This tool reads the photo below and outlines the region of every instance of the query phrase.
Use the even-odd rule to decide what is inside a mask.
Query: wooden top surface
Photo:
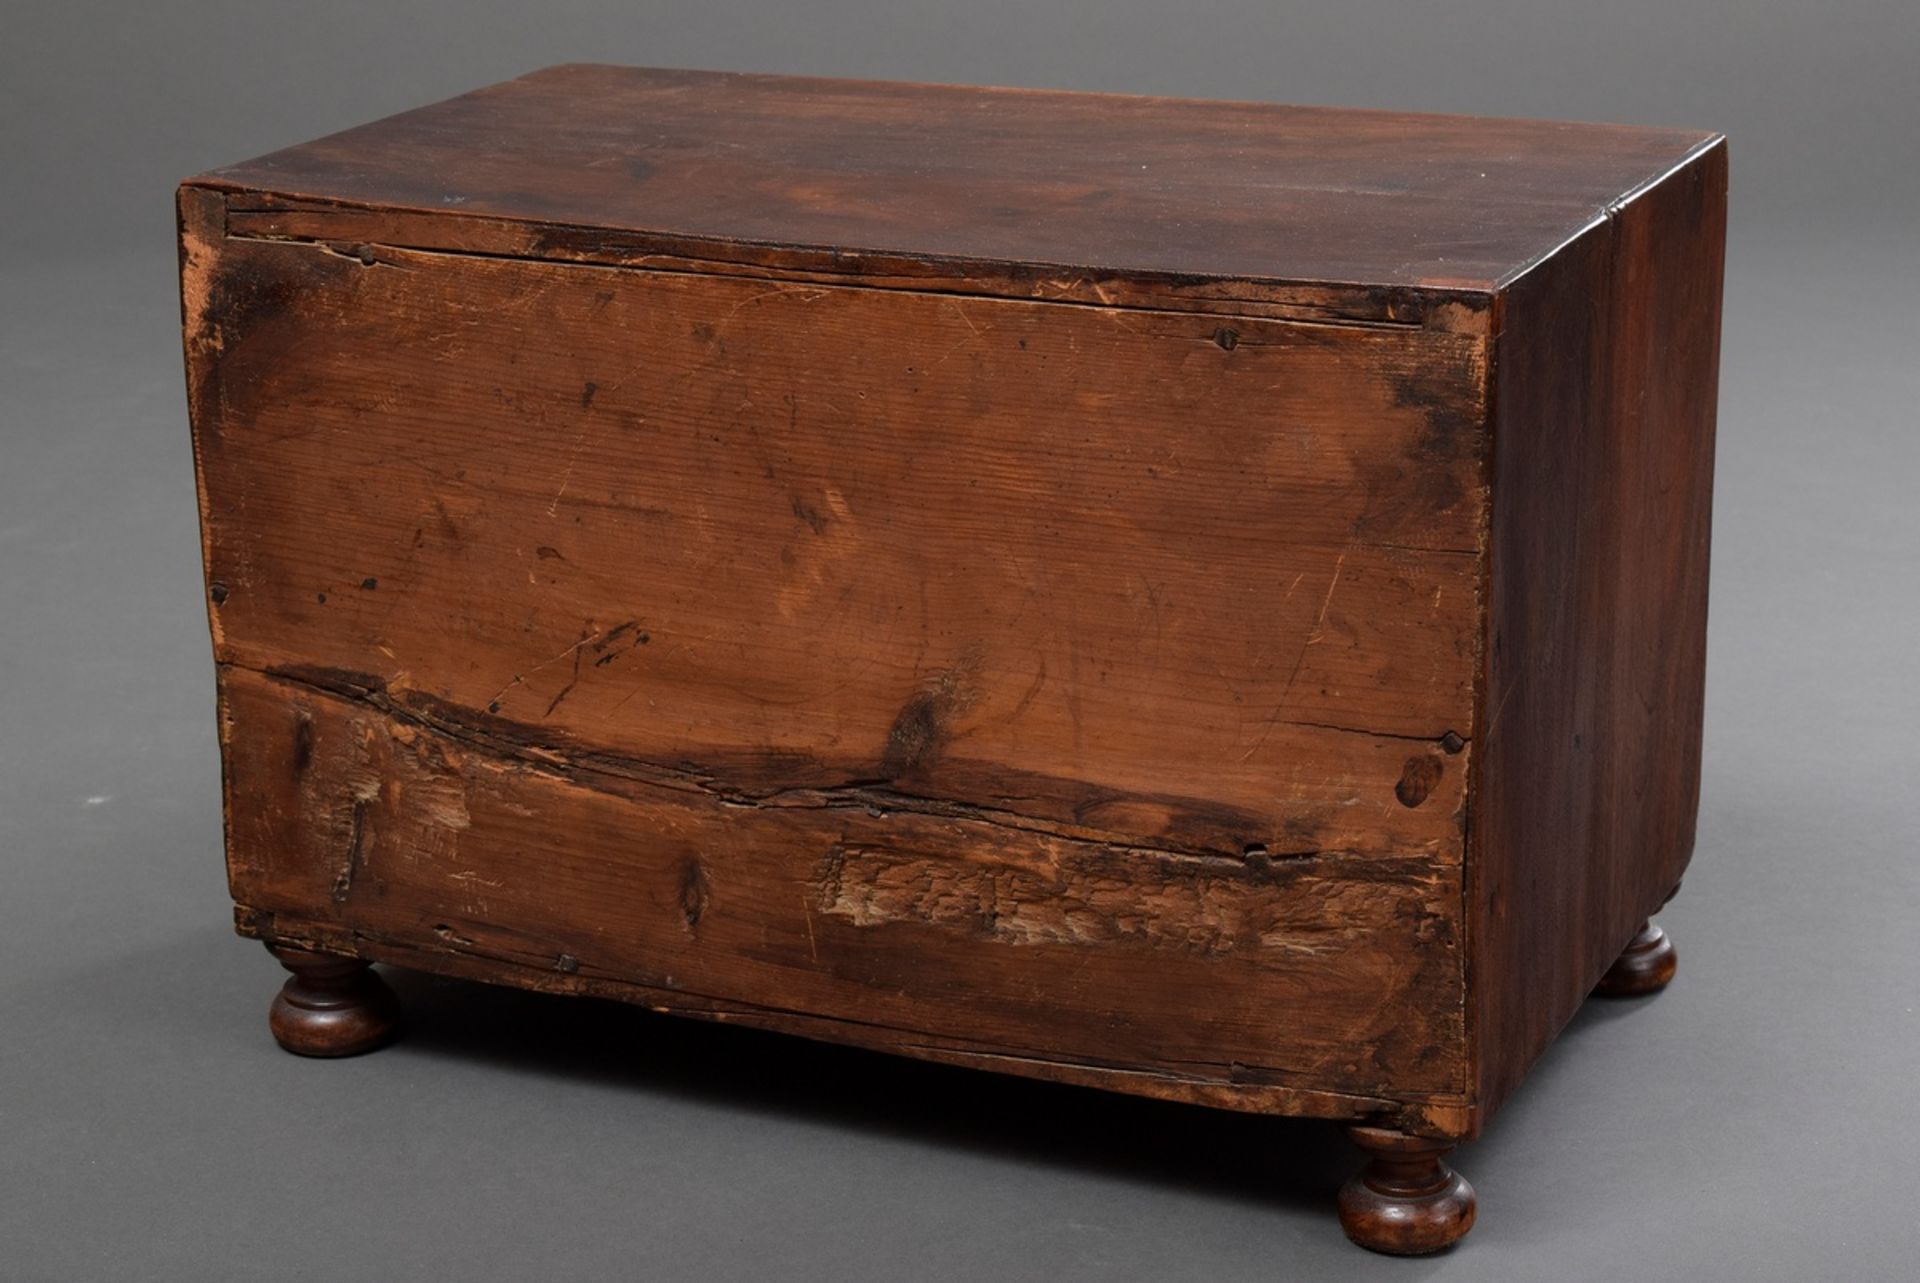
[[[1090,274],[1487,291],[1512,278],[1622,200],[1718,141],[1717,134],[1688,131],[1044,91],[993,89],[566,64],[201,176],[199,184],[296,200],[459,215],[781,250],[843,250],[945,261],[987,261]]]

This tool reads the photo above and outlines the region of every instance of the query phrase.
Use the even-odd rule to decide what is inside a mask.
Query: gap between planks
[[[361,252],[382,249],[401,254],[458,260],[475,259],[605,271],[634,272],[730,281],[751,281],[953,299],[1074,307],[1093,311],[1183,317],[1201,317],[1327,329],[1402,332],[1461,333],[1432,327],[1419,320],[1363,319],[1332,319],[1225,309],[1255,301],[1194,295],[1195,301],[1221,305],[1217,308],[1183,308],[1035,295],[1018,295],[979,290],[929,288],[918,284],[883,285],[875,278],[841,278],[820,269],[774,269],[760,264],[738,263],[739,271],[702,270],[692,266],[664,266],[646,261],[657,256],[687,263],[687,258],[673,254],[647,255],[636,261],[618,262],[494,250],[435,248],[404,244],[279,233],[227,233],[225,240],[309,247],[360,262],[364,267],[395,266]],[[1074,285],[1087,281],[1085,271],[1048,264],[1029,265],[1075,274]],[[1311,286],[1360,290],[1366,287],[1344,282],[1310,282]],[[969,265],[973,260],[952,260],[954,267]],[[285,212],[232,210],[236,214]],[[1285,309],[1284,302],[1267,305]],[[792,248],[768,244],[765,248]]]
[[[682,794],[704,795],[724,807],[829,810],[839,806],[874,806],[895,811],[975,823],[1104,851],[1241,868],[1260,860],[1288,866],[1326,860],[1342,861],[1376,872],[1399,866],[1439,869],[1457,865],[1442,852],[1404,852],[1314,848],[1297,850],[1267,846],[1257,852],[1242,852],[1094,836],[1058,822],[967,801],[900,792],[883,779],[858,778],[827,785],[779,787],[760,794],[730,787],[709,775],[599,749],[571,746],[526,733],[535,729],[462,708],[451,708],[451,718],[396,700],[378,676],[275,666],[260,667],[225,657],[220,665],[372,710],[458,744],[579,786],[592,789],[591,777],[603,777]],[[1438,745],[1440,741],[1404,736],[1382,736]],[[514,730],[488,731],[487,720]]]

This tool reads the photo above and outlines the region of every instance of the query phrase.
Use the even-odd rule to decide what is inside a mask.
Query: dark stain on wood
[[[913,770],[938,751],[943,733],[942,718],[946,702],[937,691],[918,691],[907,701],[889,732],[881,761],[881,773],[888,778],[898,777]]]
[[[796,494],[791,497],[790,504],[794,516],[810,528],[815,535],[824,534],[829,523],[829,518],[804,497]]]
[[[314,723],[310,714],[298,713],[294,725],[293,768],[296,774],[303,774],[311,764],[314,745]]]
[[[1443,775],[1443,767],[1440,759],[1429,754],[1408,757],[1395,788],[1395,796],[1402,805],[1410,808],[1420,806],[1428,797]]]
[[[349,810],[349,840],[331,889],[331,896],[335,903],[345,903],[353,891],[355,881],[361,871],[366,833],[366,819],[369,802],[363,798],[353,798]]]
[[[678,900],[682,916],[688,929],[696,928],[706,910],[710,894],[710,885],[707,873],[701,861],[697,857],[686,860],[682,870],[679,886]]]

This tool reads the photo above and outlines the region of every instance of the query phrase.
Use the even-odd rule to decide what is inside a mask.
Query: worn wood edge
[[[1501,381],[1500,342],[1507,290],[1503,285],[1492,294],[1486,340],[1479,471],[1486,488],[1476,533],[1478,566],[1474,581],[1475,599],[1473,678],[1470,727],[1463,733],[1474,747],[1466,763],[1463,787],[1460,892],[1457,944],[1459,950],[1463,1074],[1466,1089],[1456,1136],[1464,1140],[1478,1137],[1488,1118],[1477,1093],[1480,1081],[1477,985],[1484,982],[1476,956],[1480,924],[1475,915],[1481,827],[1476,821],[1484,773],[1481,757],[1487,727],[1499,714],[1488,706],[1492,638],[1495,625],[1490,562],[1494,536],[1493,507],[1496,498],[1492,484]]]
[[[1705,136],[1669,167],[1649,177],[1600,208],[1593,217],[1570,233],[1561,243],[1517,266],[1494,282],[1490,295],[1491,336],[1497,338],[1503,327],[1506,299],[1511,290],[1530,274],[1568,251],[1579,242],[1607,226],[1631,204],[1700,161],[1710,153],[1727,149],[1726,135],[1715,132]]]
[[[1476,282],[1412,286],[1351,281],[1197,275],[1103,265],[1027,262],[629,230],[393,205],[376,205],[294,193],[268,192],[208,173],[185,180],[180,188],[217,194],[225,203],[225,234],[236,238],[312,242],[349,252],[359,244],[382,244],[401,250],[623,268],[740,276],[752,279],[990,297],[1102,307],[1175,311],[1347,327],[1386,326],[1480,335],[1488,332],[1492,294]]]
[[[1492,687],[1493,633],[1497,625],[1492,590],[1496,489],[1492,484],[1501,418],[1507,311],[1515,293],[1586,239],[1610,234],[1614,211],[1603,211],[1554,249],[1527,264],[1499,284],[1492,302],[1486,361],[1488,386],[1482,474],[1489,482],[1481,513],[1482,554],[1479,581],[1480,605],[1474,684],[1475,723],[1472,732],[1477,746],[1487,738],[1487,729],[1496,723],[1501,711],[1486,704]],[[1484,864],[1485,826],[1476,822],[1487,774],[1478,751],[1467,767],[1460,924],[1461,967],[1466,998],[1462,1015],[1465,1040],[1466,1123],[1463,1139],[1477,1139],[1503,1101],[1485,1093],[1485,1041],[1489,1034],[1482,1021],[1479,987],[1490,982],[1481,958],[1486,927],[1479,881]]]
[[[236,903],[234,913],[236,934],[272,944],[355,957],[423,972],[546,993],[602,998],[646,1007],[658,1013],[732,1024],[940,1063],[1237,1112],[1333,1120],[1373,1119],[1421,1135],[1452,1138],[1462,1135],[1467,1113],[1461,1100],[1452,1096],[1374,1097],[1201,1075],[1182,1075],[1089,1062],[1053,1059],[1033,1052],[986,1048],[913,1030],[821,1016],[655,987],[586,968],[564,973],[546,963],[342,928]]]
[[[184,381],[190,429],[188,433],[195,484],[203,607],[215,656],[224,644],[224,632],[211,591],[215,533],[199,423],[207,422],[208,412],[203,393],[204,366],[199,358],[208,300],[208,284],[220,240],[225,237],[225,198],[184,184],[176,190],[176,227]],[[222,812],[222,851],[232,851],[234,840],[232,767],[227,750],[231,727],[225,698],[216,679],[215,700],[220,756]]]
[[[1260,99],[1200,97],[1055,87],[893,79],[882,77],[836,77],[763,72],[707,67],[662,67],[584,60],[571,60],[542,66],[513,79],[469,92],[484,92],[518,80],[578,70],[597,70],[667,72],[755,80],[808,81],[829,85],[852,85],[909,90],[933,90],[1035,98],[1063,97],[1260,111],[1273,110],[1346,116],[1353,115],[1424,121],[1493,121],[1552,126],[1573,125],[1585,130],[1626,132],[1645,135],[1698,136],[1702,131],[1681,127],[1652,126],[1602,121],[1568,121],[1550,117],[1498,116],[1343,105],[1295,103]]]
[[[478,215],[436,206],[367,204],[263,184],[257,172],[249,179],[234,176],[255,162],[244,162],[188,177],[186,184],[249,197],[258,207],[243,212],[376,213],[383,217],[429,218],[439,228],[489,229],[494,236],[533,231],[586,243],[583,261],[680,253],[689,260],[719,262],[742,256],[787,260],[784,270],[817,269],[844,278],[848,260],[871,260],[875,266],[864,273],[881,287],[889,274],[955,274],[967,292],[999,294],[1018,288],[1021,276],[1035,270],[1051,276],[1072,273],[1073,281],[1056,280],[1106,303],[1109,290],[1136,286],[1155,294],[1184,294],[1196,286],[1242,286],[1249,299],[1300,312],[1300,319],[1339,323],[1404,323],[1485,333],[1492,301],[1502,286],[1533,264],[1525,263],[1494,279],[1481,276],[1394,283],[1287,277],[1200,276],[1111,265],[1012,263],[910,250],[850,249],[823,244],[698,237],[659,229],[614,229],[510,215]],[[542,67],[515,78],[457,95],[448,102],[488,96],[524,82],[590,72],[659,74],[754,82],[776,81],[829,88],[1024,98],[1098,100],[1135,105],[1156,104],[1236,113],[1263,112],[1370,117],[1411,121],[1504,123],[1658,138],[1695,149],[1713,145],[1719,136],[1694,129],[1293,104],[1247,99],[1212,99],[1063,89],[769,74],[692,68],[650,68],[598,62],[567,62]],[[1580,234],[1578,205],[1569,200],[1525,201],[1567,211],[1572,239]],[[1655,173],[1612,203],[1618,204],[1665,176]],[[1192,299],[1188,310],[1212,310],[1203,294]],[[438,244],[401,244],[414,249],[445,248]],[[762,263],[762,271],[783,270],[778,263]]]
[[[1559,246],[1502,278],[1491,294],[1489,316],[1484,474],[1489,480],[1487,501],[1482,506],[1479,643],[1476,663],[1473,738],[1483,748],[1501,710],[1486,707],[1492,664],[1492,633],[1497,624],[1490,595],[1495,507],[1502,500],[1492,480],[1500,436],[1503,348],[1508,309],[1514,294],[1588,239],[1614,236],[1618,220],[1635,204],[1702,163],[1719,163],[1724,175],[1728,138],[1717,131],[1703,139],[1686,156],[1613,202]],[[1519,1083],[1495,1095],[1485,1089],[1484,1041],[1487,1036],[1475,997],[1484,983],[1481,938],[1484,924],[1476,874],[1482,868],[1484,828],[1473,819],[1480,806],[1487,756],[1482,751],[1467,763],[1460,944],[1466,1002],[1464,1012],[1467,1096],[1462,1108],[1462,1140],[1477,1139]],[[1555,1041],[1580,1008],[1570,1009],[1534,1059]],[[1672,897],[1672,889],[1653,898],[1645,910],[1649,917]],[[1592,978],[1596,985],[1618,953],[1602,960]],[[1683,867],[1691,861],[1695,834],[1690,832]],[[1619,943],[1623,950],[1632,940],[1631,933]],[[1724,262],[1725,243],[1718,248]]]
[[[202,391],[203,377],[199,359],[208,301],[208,281],[219,246],[225,235],[225,200],[201,189],[183,186],[176,193],[177,251],[185,390],[190,421],[194,426],[206,421],[208,411]],[[211,510],[200,431],[189,431],[199,519],[198,531],[203,572],[212,562],[214,532],[208,517]],[[223,632],[212,602],[205,602],[209,630],[217,646]]]

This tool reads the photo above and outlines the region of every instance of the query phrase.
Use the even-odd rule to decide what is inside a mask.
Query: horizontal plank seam
[[[979,804],[901,792],[884,781],[858,780],[815,786],[790,786],[759,794],[729,787],[700,772],[597,749],[584,750],[474,725],[481,715],[449,706],[459,720],[395,700],[378,676],[284,666],[258,667],[228,658],[220,664],[347,702],[360,704],[447,739],[590,788],[590,782],[574,777],[600,775],[683,794],[703,794],[723,805],[740,808],[821,809],[867,806],[972,822],[1120,853],[1134,853],[1243,867],[1256,859],[1285,862],[1346,859],[1377,871],[1401,863],[1425,869],[1453,868],[1458,861],[1442,851],[1418,852],[1310,848],[1294,849],[1268,847],[1238,852],[1135,840],[1123,841],[1069,832],[1061,823]],[[500,726],[521,726],[493,718]]]
[[[891,285],[869,276],[856,277],[849,273],[846,280],[831,281],[831,287],[963,299],[991,298],[998,301],[1177,316],[1199,316],[1319,328],[1454,333],[1427,327],[1424,322],[1358,318],[1340,319],[1134,304],[950,289],[935,289],[915,284]],[[376,241],[354,243],[411,254],[452,258],[534,263],[551,266],[739,280],[783,281],[795,274],[823,276],[840,275],[827,268],[792,268],[779,275],[753,263],[729,264],[760,271],[704,272],[688,268],[665,267],[639,262],[431,247]],[[238,233],[228,230],[228,239],[252,243],[302,245],[336,253],[329,238],[288,234]],[[1280,307],[1288,306],[1284,300],[1250,300],[1196,296],[1196,300],[1231,305],[1252,303]],[[1024,266],[1071,271],[1090,271],[1069,266],[1037,263]],[[1348,288],[1339,282],[1297,282],[1302,285]],[[684,258],[680,255],[665,254],[661,257]],[[242,215],[255,211],[233,210]]]

